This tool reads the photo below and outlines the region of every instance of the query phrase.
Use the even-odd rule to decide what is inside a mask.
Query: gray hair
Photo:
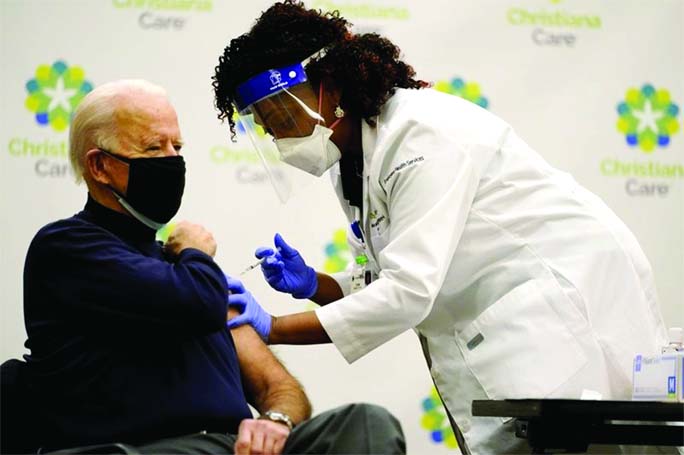
[[[109,150],[116,150],[119,145],[116,128],[115,114],[120,107],[119,98],[123,95],[138,91],[156,94],[166,97],[166,91],[161,87],[144,80],[137,80],[130,79],[111,82],[99,86],[92,91],[84,98],[75,111],[71,123],[69,135],[69,157],[77,183],[82,182],[85,172],[85,154],[94,147]]]

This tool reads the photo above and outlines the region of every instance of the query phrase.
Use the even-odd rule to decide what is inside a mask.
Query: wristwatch
[[[259,416],[259,419],[265,419],[284,424],[292,431],[294,425],[291,418],[287,414],[277,411],[272,410],[268,410]]]

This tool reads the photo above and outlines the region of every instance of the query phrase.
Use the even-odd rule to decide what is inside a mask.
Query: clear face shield
[[[340,159],[340,151],[330,139],[334,127],[340,118],[328,127],[321,113],[321,106],[323,95],[323,84],[313,87],[309,82],[302,63],[296,64],[266,71],[251,78],[237,88],[236,104],[239,127],[245,131],[263,164],[281,202],[286,202],[295,190],[300,190],[310,184]]]

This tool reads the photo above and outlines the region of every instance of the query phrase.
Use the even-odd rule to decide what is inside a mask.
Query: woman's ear
[[[90,149],[85,156],[85,168],[95,181],[104,185],[108,185],[112,182],[109,173],[106,162],[108,160],[104,160],[104,154],[98,149]]]
[[[341,117],[340,112],[344,112],[344,108],[340,106],[342,93],[340,88],[335,82],[328,78],[322,80],[324,96],[324,101],[322,107],[322,115],[325,117],[328,124],[331,124]]]

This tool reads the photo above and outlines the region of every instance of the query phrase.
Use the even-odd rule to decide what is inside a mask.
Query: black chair
[[[91,455],[112,455],[116,454],[131,455],[142,455],[135,447],[126,444],[118,443],[106,443],[96,445],[65,449],[54,452],[48,452],[44,455],[78,454]]]
[[[10,359],[0,365],[0,406],[1,410],[0,421],[1,425],[0,438],[0,449],[2,453],[21,454],[36,453],[39,447],[35,437],[40,433],[40,424],[35,414],[31,399],[26,392],[24,379],[26,363],[17,359]]]
[[[40,449],[40,437],[45,428],[41,415],[26,388],[26,362],[16,359],[10,359],[0,365],[0,406],[1,410],[0,421],[1,425],[0,434],[0,454],[36,454]],[[137,450],[131,446],[119,443],[108,443],[67,449],[61,452],[75,454],[138,454]]]

